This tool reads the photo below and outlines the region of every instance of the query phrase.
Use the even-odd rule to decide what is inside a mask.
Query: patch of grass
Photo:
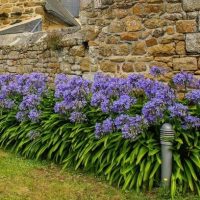
[[[57,168],[54,164],[50,164],[45,162],[39,162],[28,160],[22,158],[0,150],[0,200],[24,200],[28,199],[35,200],[98,200],[121,200],[130,199],[131,194],[127,194],[117,189],[112,187],[97,179],[96,179],[90,175],[84,174],[78,172],[70,171],[71,170],[62,172],[58,166]],[[142,198],[136,198],[139,200]]]
[[[3,200],[155,200],[164,199],[161,192],[156,196],[157,191],[152,191],[154,192],[144,194],[144,193],[137,194],[136,192],[122,192],[121,190],[108,185],[108,184],[98,178],[95,178],[94,175],[84,173],[76,172],[72,170],[65,171],[61,171],[59,167],[49,163],[45,162],[39,162],[22,158],[11,154],[0,149],[0,199]],[[185,197],[177,197],[177,200],[197,200],[198,198],[187,196]]]

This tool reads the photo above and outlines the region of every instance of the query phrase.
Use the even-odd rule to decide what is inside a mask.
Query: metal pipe
[[[168,188],[170,187],[172,171],[172,151],[171,149],[173,144],[175,132],[173,129],[172,125],[168,123],[165,123],[161,128],[160,136],[161,146],[161,155],[162,159],[161,172],[161,180],[164,187]]]

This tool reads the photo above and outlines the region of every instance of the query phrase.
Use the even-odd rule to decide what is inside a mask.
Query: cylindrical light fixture
[[[163,186],[168,188],[170,187],[172,171],[172,147],[174,139],[175,132],[173,129],[172,125],[168,123],[165,123],[161,128],[160,135],[162,160],[161,171],[161,178]]]

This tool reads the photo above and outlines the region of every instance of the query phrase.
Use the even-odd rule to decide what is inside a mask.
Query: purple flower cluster
[[[145,104],[142,110],[142,113],[144,117],[148,122],[149,124],[153,124],[157,122],[159,119],[163,118],[164,114],[164,112],[166,109],[166,105],[163,101],[162,99],[155,98]]]
[[[155,80],[148,79],[141,75],[133,74],[134,75],[130,75],[127,79],[128,85],[130,91],[143,91],[146,96],[149,100],[156,98],[160,99],[167,103],[168,104],[172,103],[176,97],[175,92],[175,91],[166,84],[163,83]]]
[[[115,131],[115,127],[114,120],[110,118],[108,118],[101,123],[96,123],[95,130],[95,134],[96,138],[99,138],[103,136],[113,132]]]
[[[0,75],[0,108],[3,109],[10,109],[14,107],[15,106],[15,102],[13,98],[12,97],[15,93],[16,90],[14,82],[15,82],[15,78],[14,75]],[[14,86],[14,90],[13,88]]]
[[[200,79],[195,78],[194,81],[194,87],[195,89],[199,89],[200,91]]]
[[[136,103],[137,102],[136,98],[134,98],[128,95],[121,95],[118,100],[114,101],[113,104],[111,108],[112,111],[118,113],[122,113],[130,109],[132,105]]]
[[[194,90],[186,94],[186,99],[187,99],[192,102],[196,104],[200,104],[200,89],[198,90]]]
[[[40,115],[40,111],[36,109],[39,105],[41,100],[41,97],[39,95],[33,94],[26,94],[28,95],[24,96],[22,101],[19,105],[19,111],[16,116],[17,120],[19,121],[23,121],[27,119],[27,118],[31,120],[32,121],[37,121]]]
[[[122,113],[130,109],[132,105],[136,103],[136,98],[132,95],[133,89],[129,83],[128,79],[124,78],[114,78],[100,74],[96,74],[92,88],[92,94],[91,105],[96,107],[99,106],[104,113],[114,112],[117,113]]]
[[[165,74],[166,73],[166,69],[160,67],[154,66],[152,67],[151,68],[149,73],[154,77],[157,77]]]
[[[63,74],[58,74],[55,80],[55,97],[57,101],[54,108],[55,112],[58,113],[68,116],[69,114],[69,118],[71,122],[78,122],[85,121],[86,117],[82,112],[88,103],[88,99],[90,95],[91,91],[91,82],[82,78],[78,76],[73,76],[75,77],[69,78]]]
[[[193,116],[189,115],[187,116],[186,116],[184,120],[185,122],[185,127],[188,128],[195,128],[199,129],[200,127],[200,118]]]
[[[148,123],[147,120],[145,120],[143,116],[136,115],[135,117],[128,117],[128,119],[121,127],[122,134],[123,138],[128,139],[134,139],[140,134],[148,127]],[[118,118],[117,120],[118,122],[116,123],[119,123]]]
[[[121,130],[122,128],[125,124],[129,124],[131,119],[129,115],[123,114],[120,115],[115,118],[115,122],[114,122],[117,129],[117,130]]]
[[[101,123],[97,123],[95,127],[95,132],[96,138],[99,138],[110,133],[112,133],[116,131],[121,131],[122,133],[122,137],[126,139],[135,139],[137,135],[138,135],[144,131],[148,126],[148,124],[144,117],[137,115],[134,117],[130,117],[132,116],[121,114],[123,115],[119,115],[117,118],[113,119],[110,117],[105,120]]]
[[[100,107],[103,112],[110,115],[114,121],[114,126],[110,126],[110,133],[114,130],[122,132],[123,137],[128,138],[133,138],[139,133],[145,130],[148,125],[159,123],[161,119],[163,119],[168,110],[172,118],[179,116],[187,116],[187,109],[185,112],[183,105],[175,103],[176,99],[176,94],[174,90],[164,83],[146,78],[144,76],[135,74],[131,75],[127,78],[114,78],[101,74],[97,74],[94,83],[92,87],[92,94],[91,105],[93,106]],[[131,107],[138,101],[135,95],[137,91],[143,92],[148,101],[143,105],[141,112],[141,116],[138,116],[135,118],[127,114]],[[96,135],[99,136],[104,134],[108,134],[108,129],[106,133],[103,128],[103,123],[101,124],[97,124],[96,129]],[[119,114],[113,118],[112,113]]]
[[[178,103],[174,103],[174,105],[168,107],[169,113],[170,111],[170,116],[174,118],[175,117],[179,118],[183,118],[187,116],[188,114],[188,107],[183,105],[184,104]]]
[[[171,116],[172,118],[180,120],[183,125],[182,127],[185,129],[195,128],[198,129],[200,128],[200,118],[196,117],[197,116],[193,116],[189,113],[189,109],[188,106],[186,106],[180,103],[174,103],[173,105],[168,107],[168,110],[170,114],[170,118]]]
[[[181,72],[177,74],[173,77],[173,80],[174,84],[180,87],[180,86],[185,87],[194,87],[195,85],[194,80],[195,82],[195,78],[194,78],[193,74],[185,72]]]
[[[34,122],[36,122],[39,118],[41,113],[38,107],[40,104],[43,94],[46,92],[47,88],[47,76],[41,73],[30,73],[32,74],[24,75],[17,75],[16,77],[17,83],[17,87],[20,94],[23,98],[20,104],[19,105],[19,111],[16,116],[16,117],[19,121],[30,120]]]
[[[176,97],[175,92],[175,91],[166,84],[165,84],[161,82],[145,78],[142,78],[138,80],[136,84],[136,88],[141,90],[144,91],[145,94],[150,100],[156,98],[161,100],[167,103],[168,104],[172,103]]]
[[[87,121],[86,111],[90,106],[98,108],[103,112],[104,121],[96,124],[95,129],[95,133],[97,138],[117,131],[121,132],[124,138],[134,139],[139,134],[146,130],[151,125],[159,124],[165,118],[172,120],[177,119],[187,128],[199,128],[199,118],[195,116],[190,115],[190,108],[178,102],[176,96],[176,91],[167,84],[159,81],[146,78],[142,75],[134,74],[130,75],[126,78],[120,78],[112,77],[98,73],[95,76],[93,83],[78,76],[74,76],[70,77],[63,74],[56,75],[55,84],[55,98],[56,102],[54,106],[54,111],[62,115],[68,119],[73,123],[81,123]],[[41,114],[40,107],[43,97],[47,90],[47,77],[39,73],[34,73],[27,75],[0,75],[0,109],[15,109],[17,112],[16,117],[19,121],[30,120],[34,122],[38,120]],[[194,104],[200,104],[200,81],[191,74],[182,72],[174,76],[173,81],[177,86],[195,88],[186,94],[186,99]],[[163,74],[163,70],[156,67],[152,67],[150,73],[155,76]]]
[[[71,122],[75,123],[76,122],[80,123],[88,120],[87,119],[87,118],[85,114],[81,112],[73,111],[75,112],[73,112],[70,114],[70,118],[69,118]]]
[[[47,88],[47,78],[44,74],[38,73],[31,73],[33,74],[25,75],[0,75],[0,107],[4,109],[4,108],[8,108],[10,109],[15,107],[19,111],[16,115],[17,120],[22,121],[26,120],[37,121],[40,115],[40,110],[39,112],[38,107],[40,103],[42,95],[43,95]]]

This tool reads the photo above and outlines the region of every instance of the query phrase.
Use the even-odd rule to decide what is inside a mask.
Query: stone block
[[[86,41],[90,41],[93,40],[97,38],[100,32],[99,28],[95,26],[89,26],[84,28],[83,27],[82,32],[84,36],[84,40]]]
[[[200,75],[200,70],[199,70],[195,72],[195,75]]]
[[[138,32],[124,32],[126,33],[122,33],[120,36],[121,40],[131,41],[135,41],[139,39],[140,35],[140,33]]]
[[[80,9],[83,10],[87,8],[91,5],[92,5],[93,1],[91,0],[81,0],[80,3]]]
[[[150,28],[148,29],[160,28],[158,27],[163,27],[169,24],[168,20],[157,18],[149,18],[151,19],[147,19],[144,23],[145,27]]]
[[[164,7],[163,4],[150,4],[138,3],[134,5],[133,10],[133,14],[135,15],[144,16],[148,15],[152,13],[158,13],[163,12]]]
[[[155,45],[151,47],[148,48],[148,52],[153,55],[157,56],[158,55],[171,55],[175,54],[175,47],[174,43],[169,43],[171,44],[161,44]]]
[[[183,41],[179,41],[181,42],[177,42],[176,45],[176,53],[180,55],[184,55],[186,53],[185,46],[185,42]]]
[[[109,57],[109,60],[113,62],[120,63],[125,61],[125,57],[123,56],[112,56],[114,57]]]
[[[165,33],[163,29],[155,29],[152,34],[152,36],[158,38],[164,35],[164,33]]]
[[[200,10],[200,0],[183,0],[183,9],[186,11],[191,11]]]
[[[112,12],[112,16],[114,17],[118,17],[116,18],[121,19],[127,16],[128,14],[128,10],[122,9],[114,9]]]
[[[116,45],[113,49],[113,54],[117,56],[126,56],[130,53],[129,48],[130,47],[126,44],[119,44],[121,45]]]
[[[146,71],[147,67],[146,68],[146,63],[144,62],[136,62],[134,65],[135,72],[142,72]]]
[[[120,39],[118,37],[111,35],[109,36],[107,36],[107,38],[105,40],[106,43],[109,44],[115,44],[119,43]]]
[[[190,53],[200,53],[200,33],[189,33],[191,34],[186,34],[186,51]]]
[[[80,63],[81,68],[80,68],[82,72],[90,72],[91,63],[91,59],[86,57],[87,58],[83,58]]]
[[[12,73],[16,73],[17,69],[16,67],[8,67],[8,72]]]
[[[169,13],[178,13],[182,12],[182,7],[181,3],[167,3],[166,7],[166,11]]]
[[[165,30],[168,35],[172,35],[176,32],[175,31],[173,26],[170,26],[165,29],[167,30]]]
[[[150,68],[154,66],[155,66],[166,69],[167,71],[171,70],[168,68],[168,64],[164,62],[160,61],[152,61],[154,62],[150,62],[149,65]]]
[[[85,50],[83,46],[75,46],[71,48],[70,51],[70,55],[75,56],[84,57],[85,53]]]
[[[125,18],[124,19],[124,20],[126,31],[131,32],[138,31],[143,29],[143,26],[140,20],[137,20],[139,19],[133,16],[129,16]]]
[[[108,29],[109,31],[110,32],[115,33],[119,32],[123,32],[125,29],[124,25],[121,21],[115,20],[113,21],[112,21]]]
[[[8,54],[8,58],[11,59],[18,59],[19,55],[18,51],[12,51]]]
[[[124,63],[122,66],[122,70],[125,72],[129,73],[134,71],[133,68],[133,64],[131,63]]]
[[[61,72],[66,73],[70,73],[71,71],[70,66],[71,65],[65,62],[62,62],[60,66],[60,68]]]
[[[106,60],[102,61],[100,63],[100,69],[104,72],[110,72],[114,73],[115,72],[117,68],[116,64],[110,61]]]
[[[180,20],[176,22],[176,26],[177,32],[182,33],[190,33],[195,32],[197,31],[197,27],[196,20]]]
[[[152,46],[157,45],[157,40],[155,38],[151,38],[147,40],[146,39],[146,43],[147,47],[151,47]]]
[[[146,53],[146,43],[142,41],[138,42],[135,42],[132,47],[132,54],[135,55],[142,55]]]
[[[82,77],[87,80],[94,81],[94,79],[95,73],[84,73]]]
[[[184,70],[189,71],[193,71],[197,70],[197,58],[195,57],[184,57],[182,58],[174,58],[173,61],[173,68],[175,71]]]
[[[102,44],[104,45],[100,45],[99,48],[99,54],[102,56],[107,57],[112,55],[112,46],[110,45]]]

